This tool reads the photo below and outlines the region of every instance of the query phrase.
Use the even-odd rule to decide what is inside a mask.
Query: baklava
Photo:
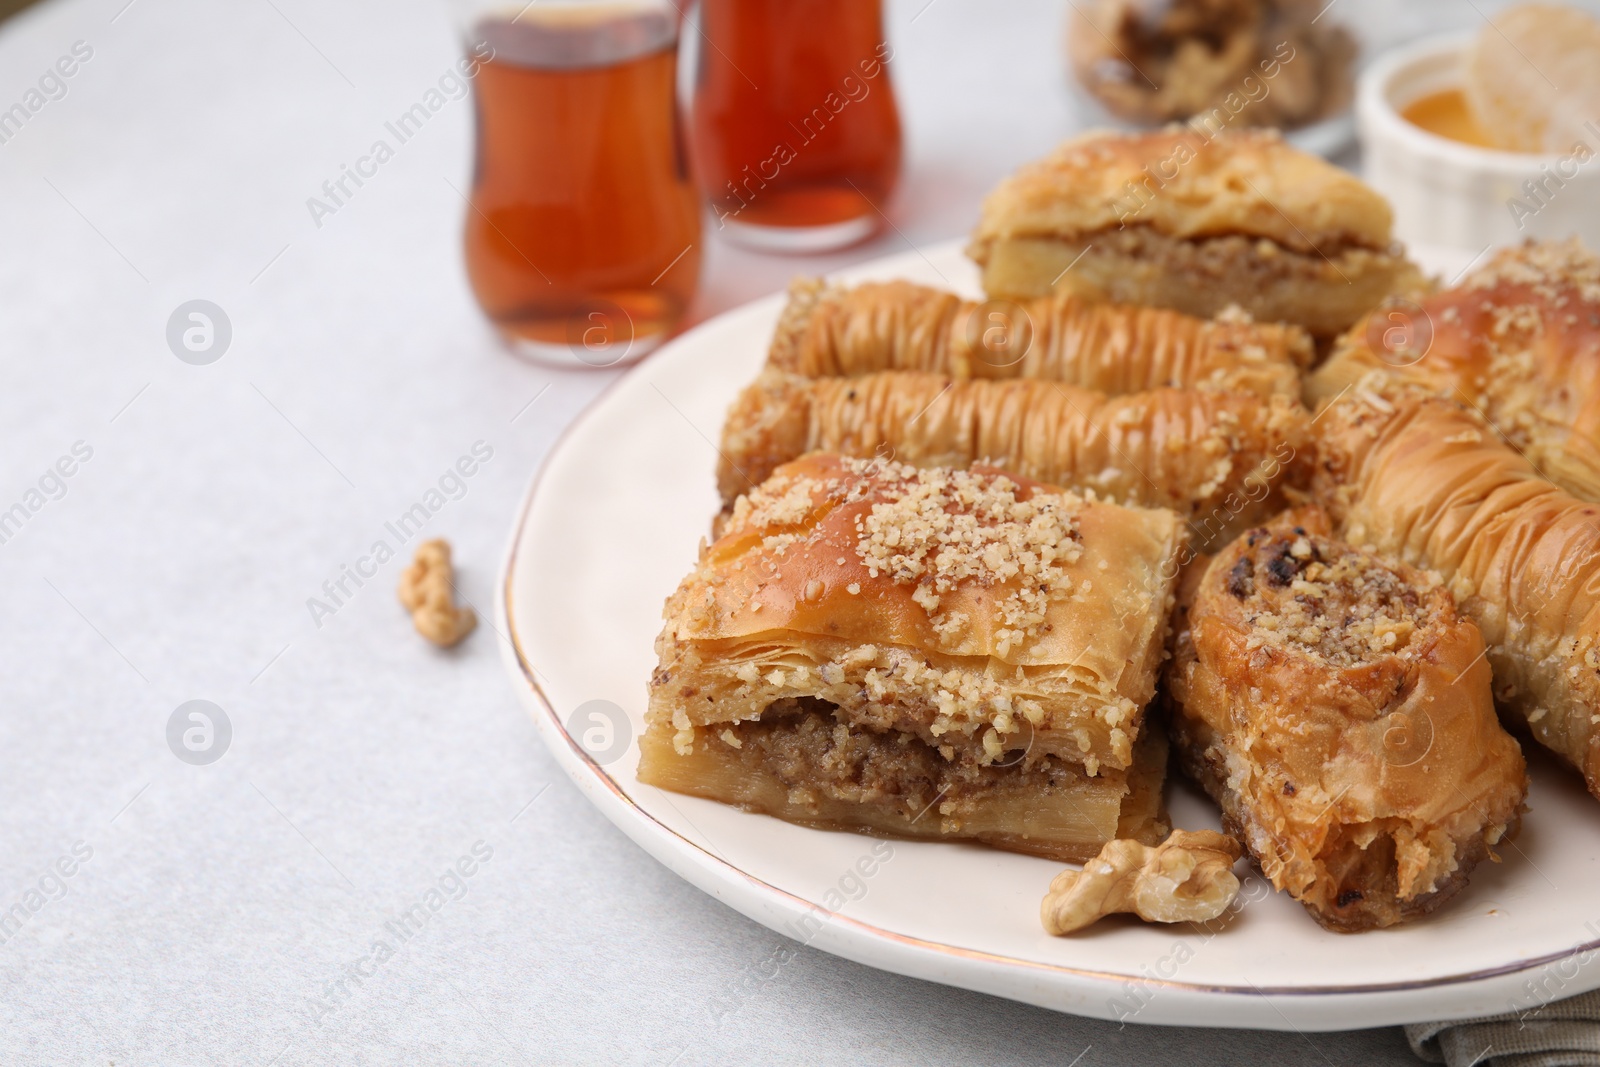
[[[1347,172],[1285,143],[1273,132],[1225,130],[1212,135],[1181,126],[1146,134],[1093,133],[1068,142],[1047,158],[1020,169],[986,198],[968,254],[982,267],[987,296],[1017,300],[1058,292],[1106,302],[1166,307],[1204,318],[1237,304],[1258,321],[1297,323],[1319,339],[1336,336],[1392,292],[1416,290],[1422,278],[1391,237],[1392,212],[1382,197]]]
[[[1298,396],[1301,369],[1309,365],[1314,352],[1309,337],[1296,327],[1254,322],[1235,308],[1216,319],[1203,319],[1164,309],[1092,303],[1065,293],[1018,301],[967,301],[952,293],[903,281],[875,282],[848,288],[805,277],[793,283],[770,349],[768,367],[809,377],[851,377],[884,371],[916,371],[984,379],[1031,378],[1050,380],[1116,395],[1167,387],[1216,389],[1270,395]]]
[[[1600,500],[1600,259],[1574,238],[1565,242],[1531,242],[1497,251],[1487,264],[1450,290],[1380,308],[1340,340],[1331,359],[1307,381],[1311,402],[1331,401],[1371,371],[1381,369],[1480,410],[1500,433],[1553,481],[1586,500]]]
[[[1345,538],[1442,575],[1463,608],[1483,632],[1499,704],[1536,739],[1583,773],[1590,792],[1600,798],[1600,506],[1573,496],[1545,478],[1476,413],[1452,401],[1394,383],[1375,371],[1319,415],[1314,495],[1329,509]]]
[[[1210,130],[1233,124],[1293,128],[1332,114],[1348,104],[1352,82],[1350,68],[1356,49],[1350,35],[1327,18],[1325,0],[1090,0],[1072,5],[1068,51],[1078,81],[1108,109],[1123,119],[1144,124],[1186,120]]]
[[[967,380],[907,372],[889,372],[854,378],[809,379],[767,371],[740,396],[730,412],[723,435],[719,481],[725,505],[780,465],[811,451],[833,451],[864,459],[879,456],[922,467],[958,466],[987,461],[1024,477],[1077,490],[1090,490],[1127,505],[1172,507],[1192,526],[1199,551],[1213,551],[1240,529],[1281,509],[1281,489],[1301,442],[1306,417],[1296,398],[1186,389],[1162,389],[1116,397],[1055,382],[1023,379],[1005,381]]]
[[[1172,513],[1100,502],[990,469],[920,469],[892,462],[816,454],[783,467],[737,503],[722,533],[667,602],[641,748],[640,781],[813,826],[943,840],[971,840],[1062,860],[1082,861],[1118,835],[1154,842],[1165,832],[1158,796],[1166,745],[1143,723],[1161,659],[1182,532]]]
[[[1273,885],[1292,894],[1323,927],[1346,932],[1387,926],[1428,913],[1459,890],[1473,867],[1515,826],[1528,783],[1518,744],[1498,725],[1482,637],[1473,622],[1458,614],[1451,594],[1427,574],[1334,539],[1322,512],[1307,507],[1249,532],[1214,557],[1179,609],[1167,686],[1173,707],[1171,724],[1180,763],[1222,807],[1226,825],[1245,844]]]

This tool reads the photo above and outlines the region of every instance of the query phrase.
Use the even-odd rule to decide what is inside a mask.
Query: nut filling
[[[1012,750],[990,764],[971,758],[947,759],[938,749],[908,734],[879,732],[851,725],[833,706],[822,700],[802,698],[777,701],[757,721],[742,723],[710,734],[709,741],[758,755],[766,768],[790,787],[792,803],[814,805],[818,797],[890,807],[910,820],[929,819],[947,832],[960,830],[962,816],[998,793],[1010,793],[1023,785],[1043,798],[1058,795],[1083,782],[1082,770],[1049,756],[1023,766],[1024,749]]]
[[[1286,531],[1252,530],[1246,538],[1253,553],[1241,556],[1227,574],[1228,594],[1241,601],[1252,633],[1249,646],[1308,651],[1335,667],[1354,667],[1384,653],[1403,653],[1417,629],[1424,624],[1423,589],[1408,582],[1373,555],[1296,527]]]

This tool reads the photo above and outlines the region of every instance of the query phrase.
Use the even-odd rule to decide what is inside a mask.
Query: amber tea
[[[894,53],[885,37],[879,0],[701,0],[700,16],[705,38],[697,60],[692,120],[696,163],[719,226],[744,243],[780,250],[832,248],[867,236],[881,224],[880,211],[897,181],[901,159],[901,125],[887,67]]]
[[[557,5],[529,5],[515,19],[485,19],[475,28],[489,55],[475,81],[477,148],[465,237],[466,266],[474,293],[488,316],[516,348],[532,356],[607,366],[635,358],[656,345],[680,320],[697,284],[700,260],[700,214],[683,142],[675,96],[677,21],[672,12],[626,5]]]

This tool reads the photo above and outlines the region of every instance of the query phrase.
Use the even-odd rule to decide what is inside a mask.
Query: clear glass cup
[[[611,367],[639,358],[659,344],[679,323],[698,285],[702,219],[687,155],[676,91],[679,14],[670,1],[579,2],[575,0],[541,0],[536,4],[459,4],[468,62],[475,68],[476,151],[464,236],[466,268],[474,296],[514,350],[542,361]]]
[[[888,68],[894,52],[885,37],[881,0],[700,0],[697,17],[704,40],[698,41],[691,118],[696,166],[719,227],[735,241],[764,250],[802,252],[842,247],[868,237],[884,223],[883,208],[898,181],[902,152],[900,119]]]

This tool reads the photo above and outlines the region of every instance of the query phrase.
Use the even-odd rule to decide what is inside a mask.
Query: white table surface
[[[782,940],[669,875],[590,809],[546,755],[505,679],[491,629],[447,655],[421,644],[394,599],[397,559],[317,626],[306,605],[478,441],[494,454],[426,529],[455,543],[464,592],[484,610],[521,491],[560,429],[613,375],[554,371],[515,360],[497,346],[465,288],[458,251],[471,131],[470,102],[451,102],[334,216],[315,227],[304,201],[370,145],[456,58],[450,17],[437,2],[361,0],[55,0],[0,27],[0,110],[81,40],[94,54],[0,151],[0,511],[10,507],[80,440],[93,454],[0,550],[0,812],[0,913],[21,901],[28,919],[0,945],[0,1064],[731,1063],[1414,1063],[1398,1030],[1302,1035],[1114,1027],[877,972],[806,949],[774,966]],[[1084,123],[1059,56],[1063,4],[1045,0],[892,0],[893,69],[908,125],[908,170],[885,235],[839,255],[779,259],[736,250],[710,234],[697,318],[780,288],[794,271],[814,272],[964,233],[986,188]],[[493,855],[392,959],[373,965],[372,941],[480,840]],[[168,315],[195,297],[220,304],[233,324],[231,348],[212,366],[185,365],[165,345]],[[220,762],[191,767],[168,750],[165,725],[177,705],[199,697],[225,708],[234,738]],[[1477,19],[1469,4],[1339,2],[1348,16],[1386,39]],[[50,874],[74,850],[93,853],[66,879]]]

